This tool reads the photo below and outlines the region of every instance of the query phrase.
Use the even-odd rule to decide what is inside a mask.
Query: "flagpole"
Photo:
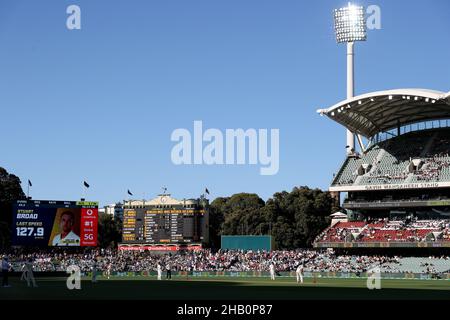
[[[32,185],[31,181],[32,180],[28,179],[27,184],[27,200],[31,199],[30,198],[29,196],[30,188]]]
[[[82,198],[83,200],[81,201],[86,201],[87,188],[85,184],[85,181],[83,181],[83,191]]]
[[[83,182],[83,198],[84,200],[82,201],[86,201],[87,194],[87,190],[90,186],[86,181],[85,179]]]
[[[131,208],[131,198],[129,198],[133,195],[129,189],[127,191],[128,204]]]

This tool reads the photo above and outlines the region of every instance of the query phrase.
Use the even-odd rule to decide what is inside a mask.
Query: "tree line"
[[[275,193],[271,198],[266,201],[262,200],[257,194],[241,193],[228,197],[217,198],[210,204],[210,224],[211,246],[220,248],[220,235],[272,235],[276,249],[293,249],[303,247],[310,247],[316,236],[330,224],[329,215],[338,208],[333,207],[334,202],[329,193],[318,189],[313,189],[304,186],[295,188],[290,192],[284,191]]]

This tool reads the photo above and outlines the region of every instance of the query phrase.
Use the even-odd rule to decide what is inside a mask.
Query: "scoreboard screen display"
[[[98,202],[53,201],[27,200],[19,200],[14,204],[13,209],[12,244],[26,246],[97,246],[98,209]]]
[[[124,210],[123,229],[123,243],[137,243],[160,244],[193,243],[201,242],[203,239],[203,223],[205,210],[183,209],[174,209],[135,208]]]

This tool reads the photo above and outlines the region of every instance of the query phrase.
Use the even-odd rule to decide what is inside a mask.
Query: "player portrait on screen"
[[[59,216],[59,222],[58,226],[60,231],[52,238],[51,246],[79,246],[80,242],[79,231],[77,231],[75,227],[76,223],[75,215],[73,211],[69,210],[64,210]],[[57,219],[55,219],[55,223],[57,223]]]

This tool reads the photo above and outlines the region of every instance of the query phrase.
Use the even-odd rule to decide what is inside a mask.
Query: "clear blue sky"
[[[88,198],[106,204],[124,199],[129,188],[137,198],[155,196],[164,184],[176,198],[197,197],[208,186],[212,198],[240,192],[254,192],[266,199],[275,192],[301,185],[326,189],[334,173],[343,161],[345,152],[345,132],[342,127],[316,114],[316,109],[329,106],[345,98],[345,45],[337,45],[333,35],[332,8],[346,5],[347,1],[249,0],[183,0],[160,1],[53,0],[43,1],[0,0],[0,165],[21,178],[25,192],[27,178],[33,181],[32,195],[34,199],[76,200],[81,196],[83,179],[90,183]],[[413,87],[450,91],[450,1],[377,0],[356,2],[363,5],[379,4],[382,15],[382,30],[369,30],[367,42],[356,45],[356,94],[385,89]],[[178,127],[192,130],[193,120],[202,120],[205,128],[280,128],[280,171],[274,176],[259,176],[259,166],[174,166],[170,158],[172,131]],[[80,5],[82,12],[82,30],[69,31],[66,27],[66,7],[71,4]]]

